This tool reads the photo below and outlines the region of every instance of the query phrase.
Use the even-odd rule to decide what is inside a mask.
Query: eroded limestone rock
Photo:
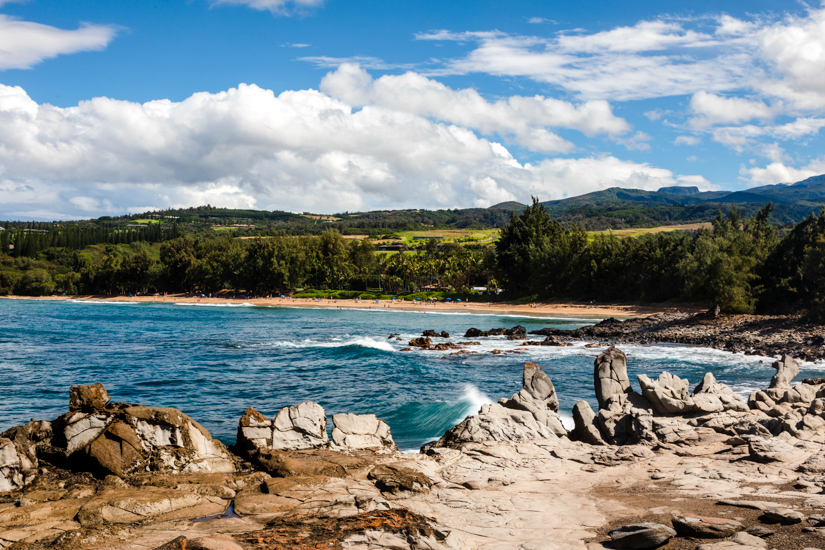
[[[334,428],[332,432],[332,440],[337,446],[353,449],[379,449],[396,450],[397,448],[393,440],[388,424],[373,414],[358,415],[350,413],[333,415]]]
[[[316,448],[327,446],[329,441],[326,429],[326,415],[324,409],[318,404],[311,402],[305,402],[298,405],[281,409],[272,420],[250,407],[241,418],[239,423],[237,443],[238,447],[245,451],[253,451],[257,449],[293,450]]]
[[[625,354],[613,346],[609,348],[599,355],[595,362],[594,379],[595,392],[600,409],[605,408],[609,400],[614,399],[623,394],[627,394],[631,391],[629,379],[627,373],[626,358]]]
[[[750,410],[743,398],[726,385],[721,383],[717,382],[713,374],[709,372],[704,375],[703,379],[696,387],[692,395],[696,411],[709,413],[721,410],[746,411]],[[715,403],[718,399],[721,409],[718,408]]]
[[[466,443],[488,441],[522,441],[534,439],[552,439],[568,435],[558,415],[558,402],[552,382],[537,364],[527,363],[524,368],[522,391],[508,399],[503,399],[498,403],[483,405],[479,413],[468,417],[458,425],[447,431],[434,447],[450,447],[457,448]]]
[[[643,396],[649,401],[655,411],[661,414],[683,414],[692,412],[696,409],[693,400],[689,394],[689,381],[663,371],[655,382],[643,373],[637,376]]]

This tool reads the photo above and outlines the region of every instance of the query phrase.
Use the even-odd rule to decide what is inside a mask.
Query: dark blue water
[[[584,344],[564,348],[532,347],[521,355],[491,355],[491,349],[513,350],[518,344],[501,338],[483,339],[484,345],[467,348],[482,352],[476,355],[450,356],[444,352],[399,352],[406,342],[426,329],[447,330],[457,342],[469,327],[488,328],[521,324],[530,330],[548,326],[571,328],[594,322],[590,319],[545,319],[530,317],[388,311],[142,304],[60,301],[0,300],[0,383],[4,389],[0,405],[0,431],[35,419],[53,419],[68,410],[68,390],[70,385],[102,382],[115,401],[174,407],[192,416],[225,443],[234,443],[238,419],[249,405],[271,417],[281,408],[308,400],[320,403],[330,415],[340,412],[374,413],[387,421],[400,448],[411,449],[441,434],[485,402],[511,395],[520,388],[523,365],[526,361],[538,362],[554,381],[565,417],[579,398],[593,402],[593,362],[600,350],[583,348]],[[664,369],[697,383],[707,370],[742,394],[766,385],[773,372],[767,360],[700,348],[668,346],[621,346],[628,355],[631,382],[639,372],[654,376]],[[805,364],[799,377],[821,376],[821,365]],[[403,342],[386,339],[393,332],[401,334]]]

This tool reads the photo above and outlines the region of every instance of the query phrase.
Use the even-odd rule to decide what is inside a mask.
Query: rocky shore
[[[398,453],[388,425],[373,415],[335,414],[330,418],[319,404],[304,402],[267,415],[250,407],[239,420],[237,444],[228,449],[194,420],[174,409],[112,402],[102,384],[71,387],[68,413],[50,421],[34,421],[0,433],[0,548],[17,550],[52,549],[224,550],[337,548],[344,549],[557,549],[646,548],[728,550],[822,548],[825,544],[825,382],[793,383],[799,367],[790,354],[773,364],[777,372],[764,389],[744,399],[709,374],[691,391],[687,381],[664,371],[656,380],[640,374],[635,388],[627,376],[627,359],[619,349],[610,346],[594,362],[595,409],[583,400],[572,409],[576,428],[568,432],[561,423],[555,386],[538,364],[525,364],[520,391],[496,403],[488,404],[415,454]]]
[[[597,324],[573,330],[564,330],[549,328],[533,331],[529,334],[548,336],[563,340],[650,344],[663,343],[686,344],[770,357],[785,354],[807,361],[820,361],[825,359],[825,326],[803,323],[799,316],[723,315],[717,318],[707,314],[663,313],[643,318],[621,320],[609,318]]]

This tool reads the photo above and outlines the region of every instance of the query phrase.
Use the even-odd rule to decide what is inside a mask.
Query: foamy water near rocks
[[[656,379],[641,375],[637,392],[627,375],[627,357],[611,346],[593,362],[598,411],[582,400],[572,409],[576,428],[569,432],[561,425],[556,387],[538,364],[524,366],[521,389],[509,398],[485,405],[419,454],[398,454],[387,424],[373,415],[334,414],[330,441],[325,410],[311,401],[282,409],[271,419],[251,408],[239,419],[237,457],[189,417],[174,409],[111,402],[103,385],[75,386],[70,391],[70,412],[52,421],[34,421],[0,435],[0,548],[27,550],[48,547],[60,550],[92,549],[275,548],[511,549],[599,549],[611,539],[613,548],[652,548],[671,539],[715,550],[773,547],[771,536],[782,537],[784,549],[815,547],[825,533],[825,384],[792,384],[799,367],[788,356],[777,362],[770,386],[744,400],[708,373],[691,393],[689,382],[665,371]]]

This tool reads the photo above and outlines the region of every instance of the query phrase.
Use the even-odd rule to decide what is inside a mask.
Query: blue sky
[[[804,3],[678,1],[652,7],[650,2],[563,2],[264,0],[98,1],[0,1],[0,219],[76,219],[198,204],[325,213],[374,209],[481,207],[506,200],[555,199],[619,185],[653,190],[665,185],[696,185],[705,189],[737,189],[769,183],[791,182],[825,172],[825,7]]]

